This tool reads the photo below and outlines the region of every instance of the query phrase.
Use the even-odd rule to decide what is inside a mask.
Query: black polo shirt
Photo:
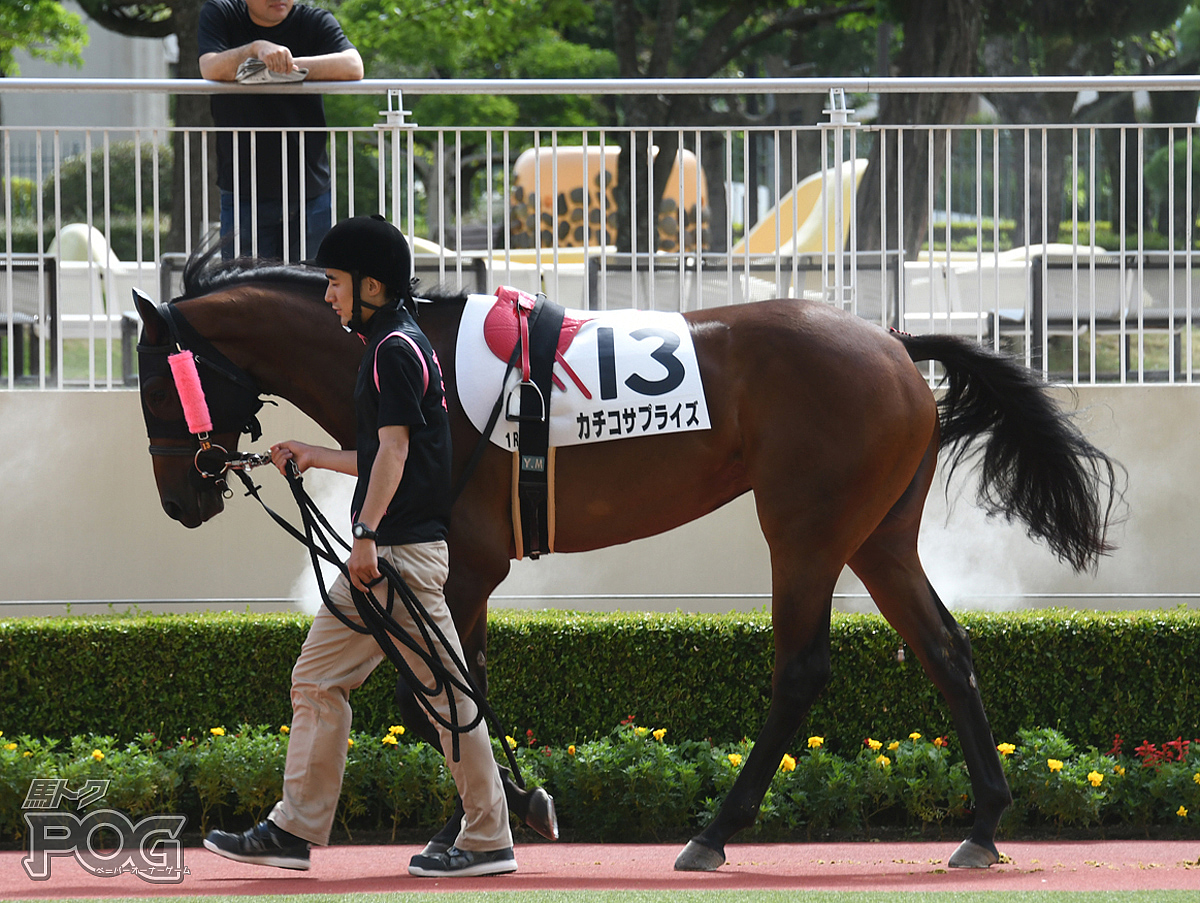
[[[324,55],[354,48],[332,14],[322,9],[296,4],[283,22],[271,28],[254,24],[243,0],[206,0],[198,19],[198,53],[223,52],[262,39],[288,48],[294,57]],[[322,95],[228,93],[211,96],[211,110],[216,126],[264,129],[255,135],[259,197],[266,198],[282,197],[282,153],[278,129],[326,126]],[[306,195],[309,199],[330,189],[330,176],[325,132],[305,132]],[[219,188],[233,191],[233,133],[225,132],[217,134],[218,169],[217,180]],[[293,131],[286,140],[289,165],[289,201],[299,202],[299,133]],[[250,133],[238,134],[240,190],[249,202],[251,188]]]
[[[451,484],[451,445],[448,415],[440,366],[430,343],[406,309],[385,309],[375,312],[367,324],[367,344],[356,385],[358,479],[352,503],[352,516],[356,519],[364,503],[372,467],[379,448],[378,432],[381,427],[401,425],[410,427],[409,451],[401,482],[378,528],[378,545],[396,545],[444,540],[448,532]],[[393,334],[401,330],[405,337]]]

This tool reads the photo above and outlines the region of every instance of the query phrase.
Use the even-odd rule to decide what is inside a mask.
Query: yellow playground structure
[[[543,247],[573,248],[614,246],[617,232],[616,172],[619,147],[588,147],[586,154],[587,207],[584,202],[585,156],[583,147],[573,146],[554,149],[528,149],[519,156],[512,170],[510,248]],[[733,246],[733,254],[803,254],[840,249],[848,234],[854,194],[868,163],[860,158],[841,165],[842,231],[837,235],[836,169],[811,174],[794,187]],[[657,220],[659,252],[680,251],[680,205],[683,210],[683,252],[697,249],[697,223],[701,225],[700,248],[709,249],[708,187],[703,172],[698,173],[695,154],[683,148],[673,165]],[[601,204],[601,186],[606,199]]]
[[[836,172],[833,168],[808,176],[782,198],[733,248],[733,254],[781,254],[785,255],[822,253],[823,247],[830,253],[840,248],[848,236],[854,193],[867,167],[867,160],[860,158],[842,164],[842,234],[837,235]]]
[[[552,248],[556,234],[559,248],[614,246],[617,238],[617,203],[614,189],[620,148],[613,146],[588,146],[586,156],[587,208],[584,204],[585,156],[582,146],[529,149],[521,154],[514,165],[510,202],[511,206],[510,247],[531,249],[539,243],[542,248]],[[659,251],[680,251],[680,205],[683,211],[684,251],[697,249],[697,222],[708,222],[708,191],[704,174],[699,171],[694,153],[681,148],[669,177],[657,221]],[[680,165],[682,161],[682,205],[680,199]],[[602,172],[605,198],[601,205]],[[603,235],[601,239],[601,210],[604,214]],[[709,246],[701,232],[702,249]]]

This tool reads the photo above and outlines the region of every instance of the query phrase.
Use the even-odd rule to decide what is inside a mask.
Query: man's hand
[[[315,460],[321,448],[294,440],[288,440],[272,446],[270,450],[272,463],[279,469],[280,473],[286,476],[288,463],[292,462],[297,466],[298,472],[303,473],[311,467],[319,466]]]
[[[371,584],[380,579],[382,575],[378,566],[378,554],[376,544],[372,539],[356,539],[353,543],[351,554],[347,562],[351,582],[355,588],[365,592]]]
[[[262,39],[254,41],[251,45],[253,55],[264,62],[271,71],[283,73],[289,73],[296,67],[291,51],[286,47]]]

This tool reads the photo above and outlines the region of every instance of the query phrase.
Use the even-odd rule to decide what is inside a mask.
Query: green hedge
[[[166,738],[198,733],[218,724],[282,724],[290,721],[289,674],[311,619],[301,614],[254,615],[221,613],[204,615],[67,617],[0,620],[0,731],[61,739],[89,732],[129,741],[145,730]],[[772,654],[769,617],[763,613],[710,616],[496,611],[489,628],[490,697],[506,732],[519,737],[532,729],[544,742],[559,746],[603,736],[626,717],[667,729],[671,737],[725,743],[757,735],[769,700]],[[1082,745],[1107,750],[1118,732],[1131,743],[1200,736],[1200,612],[1184,610],[1100,614],[1054,610],[999,614],[962,613],[959,619],[970,631],[982,691],[997,740],[1012,739],[1020,729],[1055,728]],[[879,616],[835,615],[832,628],[832,676],[803,729],[826,737],[830,751],[855,751],[866,736],[944,735],[952,730],[947,709],[910,650],[904,650],[898,635]],[[384,664],[353,697],[356,730],[381,733],[398,720],[392,698],[394,671]]]

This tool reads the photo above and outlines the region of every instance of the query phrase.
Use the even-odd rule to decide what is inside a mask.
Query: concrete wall
[[[222,516],[193,531],[168,519],[159,506],[135,391],[0,392],[0,616],[50,609],[9,604],[29,600],[123,601],[176,600],[166,610],[185,609],[180,600],[202,600],[201,607],[244,609],[247,599],[298,600],[315,604],[306,553],[238,489]],[[926,512],[920,552],[939,594],[953,607],[1002,608],[1059,604],[1101,608],[1136,608],[1196,604],[1200,586],[1200,558],[1193,546],[1199,523],[1194,479],[1200,390],[1191,386],[1078,389],[1081,422],[1091,439],[1128,468],[1127,519],[1112,532],[1120,548],[1094,574],[1074,575],[1016,527],[984,516],[973,503],[974,481],[956,477],[948,498],[943,484],[935,485]],[[702,520],[658,537],[606,550],[519,562],[497,593],[496,605],[585,609],[608,607],[701,610],[757,609],[769,603],[769,562],[748,496]],[[259,448],[286,437],[326,442],[323,432],[285,403],[262,411],[265,434]],[[338,475],[313,473],[305,483],[336,525],[344,523],[351,481]],[[291,517],[294,507],[284,479],[270,467],[255,472],[268,504]],[[849,610],[874,610],[857,581],[845,574],[838,588],[837,606]],[[1071,393],[1060,391],[1062,402],[1073,405]],[[73,612],[97,610],[77,604]]]

